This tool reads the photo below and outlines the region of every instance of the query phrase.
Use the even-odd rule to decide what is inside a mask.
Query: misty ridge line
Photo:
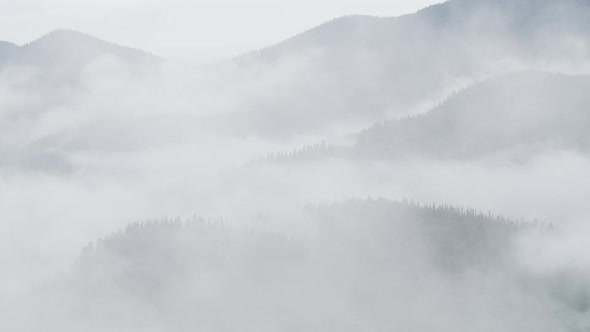
[[[28,42],[19,45],[8,41],[0,41],[20,49],[29,48],[36,45],[36,44],[50,42],[53,40],[62,40],[75,39],[79,41],[88,41],[105,46],[109,48],[116,48],[128,51],[129,52],[140,53],[152,57],[162,59],[163,58],[149,51],[142,49],[131,47],[106,40],[96,36],[83,32],[66,28],[59,28],[46,33]]]
[[[106,46],[115,47],[133,52],[137,52],[163,60],[164,58],[144,49],[131,47],[104,39],[91,34],[67,28],[58,28],[44,34],[28,42],[18,44],[5,40],[0,40],[0,46],[10,47],[16,49],[26,48],[44,41],[49,38],[53,38],[57,35],[67,36],[68,35],[77,39],[87,39],[102,43]],[[318,25],[278,42],[253,50],[245,51],[242,53],[231,57],[227,59],[233,61],[237,61],[241,58],[256,54],[288,42],[298,38],[306,33],[313,32],[325,26],[340,20],[345,20],[351,18],[387,19],[391,19],[414,14],[425,9],[421,9],[413,13],[404,14],[400,16],[385,16],[365,15],[351,14],[335,17]],[[226,60],[217,60],[213,63]]]
[[[414,201],[410,199],[405,199],[398,201],[393,201],[383,197],[354,198],[343,200],[336,202],[314,202],[308,203],[303,206],[299,210],[303,212],[315,212],[340,208],[348,205],[379,204],[385,204],[400,208],[406,208],[410,209],[421,210],[427,213],[434,213],[443,214],[449,216],[455,215],[488,222],[493,222],[502,224],[513,225],[517,228],[530,226],[548,229],[554,229],[556,225],[543,223],[536,220],[528,221],[523,218],[516,220],[506,217],[500,214],[492,213],[492,211],[483,212],[466,206],[449,204],[425,203]],[[257,231],[262,231],[250,224],[236,223],[230,220],[219,217],[207,217],[201,216],[196,213],[189,218],[173,217],[166,217],[147,220],[143,221],[131,222],[120,229],[104,237],[99,238],[96,242],[108,242],[109,238],[119,236],[136,230],[145,227],[169,227],[175,229],[180,229],[194,225],[198,225],[222,230],[230,229],[248,232]],[[95,247],[95,243],[91,242],[86,246],[90,248]]]
[[[387,20],[402,17],[408,15],[412,15],[424,9],[422,9],[414,13],[410,13],[399,16],[385,16],[365,15],[351,14],[335,17],[316,26],[301,32],[276,43],[265,46],[258,49],[247,51],[232,57],[231,60],[235,61],[239,61],[243,58],[259,55],[261,53],[290,42],[295,42],[304,36],[309,33],[314,33],[322,30],[327,26],[344,21],[357,19],[380,20]]]
[[[430,278],[434,275],[443,280],[460,280],[464,274],[484,272],[491,268],[508,273],[515,283],[531,279],[529,272],[512,273],[511,269],[518,269],[519,262],[513,262],[509,249],[521,232],[538,229],[537,225],[516,223],[498,216],[450,206],[420,206],[416,204],[375,199],[350,201],[342,203],[319,205],[306,209],[307,216],[318,215],[319,229],[310,235],[296,236],[287,233],[232,227],[198,218],[184,222],[177,220],[154,221],[131,225],[85,248],[68,276],[51,281],[38,293],[41,299],[59,299],[67,306],[77,303],[92,308],[79,311],[79,323],[90,321],[105,327],[105,319],[115,319],[132,331],[144,329],[156,322],[137,320],[152,309],[138,304],[161,300],[175,310],[158,312],[175,326],[199,324],[214,327],[220,324],[217,317],[178,309],[186,305],[205,309],[208,301],[220,301],[223,307],[236,310],[246,303],[254,303],[267,314],[277,302],[293,299],[292,289],[305,294],[304,299],[314,298],[322,303],[335,296],[354,308],[354,301],[345,299],[350,287],[338,282],[331,287],[325,286],[319,294],[311,295],[305,289],[313,284],[339,277],[365,280],[367,272],[376,273],[373,278],[399,278],[395,264],[402,264],[407,251],[415,251],[408,268],[418,274],[414,278]],[[393,296],[384,301],[370,295],[379,290],[400,292],[394,279],[389,282],[355,284],[352,290],[368,296],[365,301],[386,306],[392,304]],[[181,287],[189,280],[199,279],[212,275],[223,286],[212,294],[201,288],[191,289],[189,294]],[[273,297],[257,296],[247,291],[235,291],[231,285],[244,283],[255,292],[260,281],[278,293]],[[236,313],[229,325],[256,328],[247,318],[261,312],[248,306],[246,318]],[[297,321],[304,326],[323,326],[322,320],[304,320],[291,310],[284,319]],[[349,270],[349,264],[334,260],[333,253],[340,253],[347,260],[362,265],[363,269]],[[89,297],[107,299],[113,295],[121,300],[112,307],[104,307],[105,303],[89,301]],[[60,326],[62,312],[58,308],[42,320]],[[115,313],[129,305],[138,309],[122,320]],[[292,322],[270,320],[269,324],[279,329],[288,327]],[[369,321],[374,318],[370,310],[357,308],[359,314]],[[544,283],[535,286],[529,292],[544,296]],[[424,270],[423,261],[425,253],[436,264]],[[168,304],[169,297],[180,291],[186,294]],[[565,292],[564,305],[575,306]],[[383,265],[373,265],[373,260],[390,262]],[[146,279],[137,280],[138,274],[147,272]],[[364,212],[379,211],[369,216]],[[153,266],[153,262],[159,262],[157,270]],[[454,252],[452,256],[445,255],[447,251]],[[302,279],[296,282],[291,275]]]
[[[199,232],[216,231],[243,234],[267,234],[273,236],[278,236],[290,241],[299,241],[314,235],[310,234],[300,235],[291,234],[283,230],[271,229],[266,229],[264,224],[257,226],[251,224],[237,223],[217,217],[203,217],[196,214],[186,220],[179,217],[154,219],[130,223],[118,230],[100,238],[86,245],[81,251],[73,266],[84,264],[84,260],[100,251],[111,243],[116,243],[135,233],[144,231],[153,232],[163,229],[179,232],[187,230],[195,230]],[[500,226],[515,230],[529,230],[533,229],[547,231],[554,231],[555,226],[551,224],[545,224],[538,221],[514,220],[498,214],[494,214],[490,211],[484,213],[468,207],[448,204],[429,204],[416,202],[405,199],[401,201],[392,201],[385,198],[356,198],[337,202],[325,203],[308,203],[300,211],[306,213],[319,214],[345,208],[356,209],[363,206],[382,205],[395,209],[416,211],[428,215],[435,215],[445,218],[464,218],[470,225],[485,224]],[[486,229],[480,229],[483,235]],[[441,227],[448,227],[442,223]]]
[[[483,78],[469,85],[454,89],[447,95],[433,105],[418,113],[405,115],[403,114],[397,118],[380,120],[362,129],[356,130],[336,138],[325,138],[312,142],[306,143],[301,146],[293,148],[289,150],[280,150],[267,153],[263,155],[254,156],[243,165],[246,167],[251,167],[258,163],[269,162],[286,162],[298,160],[303,160],[310,157],[337,157],[357,144],[358,137],[378,128],[383,127],[390,123],[401,122],[417,118],[439,109],[446,104],[448,100],[459,94],[492,78]],[[510,74],[501,74],[501,76]]]
[[[233,56],[230,60],[235,61],[251,55],[257,55],[266,51],[291,42],[296,42],[304,36],[312,34],[327,28],[342,21],[347,24],[354,24],[351,21],[358,19],[362,19],[386,21],[396,21],[408,18],[413,18],[419,15],[428,15],[435,14],[439,11],[445,11],[450,4],[456,4],[462,2],[459,0],[447,0],[436,4],[430,5],[414,12],[405,14],[398,16],[386,16],[364,15],[350,14],[337,17],[327,21],[293,36],[273,44],[254,50],[246,51],[240,55]],[[123,50],[134,52],[138,52],[161,59],[164,59],[148,51],[119,44],[82,32],[65,28],[60,28],[47,33],[29,42],[20,45],[12,43],[8,41],[0,41],[12,46],[20,48],[24,48],[28,47],[55,35],[69,35],[79,40],[83,39],[87,39],[102,43],[109,46],[114,46]],[[476,0],[488,5],[494,2],[487,0]],[[537,2],[542,3],[540,0]]]
[[[496,76],[480,78],[466,85],[453,89],[432,105],[428,106],[423,110],[416,113],[404,114],[398,117],[379,120],[361,129],[355,130],[336,138],[324,138],[295,147],[288,150],[279,150],[256,156],[245,162],[243,167],[251,167],[259,163],[270,162],[286,162],[307,159],[311,157],[344,157],[343,153],[355,147],[358,143],[358,138],[374,130],[385,127],[389,124],[396,123],[402,123],[428,115],[429,113],[438,111],[446,105],[449,100],[473,88],[483,84],[488,81],[520,73],[540,73],[554,74],[551,72],[536,70],[518,70],[513,72],[496,74]],[[562,74],[568,76],[581,76],[579,75],[570,75]]]
[[[535,70],[524,70],[502,74],[475,82],[471,85],[453,91],[442,101],[423,112],[409,115],[396,119],[382,120],[366,128],[347,135],[339,139],[325,139],[290,150],[273,152],[263,156],[256,157],[252,162],[279,162],[300,161],[334,157],[346,158],[352,150],[358,148],[360,144],[375,132],[392,132],[391,128],[396,126],[403,127],[410,127],[426,119],[448,115],[459,111],[456,106],[457,100],[466,98],[482,90],[492,89],[503,81],[508,81],[521,77],[529,77],[549,80],[549,82],[563,80],[584,82],[589,80],[590,76],[585,74],[573,75]],[[526,98],[523,93],[514,95],[510,101],[515,101]],[[525,110],[516,107],[512,113],[517,114],[521,112],[526,115]],[[558,107],[542,112],[559,112]],[[476,107],[478,105],[470,105]]]

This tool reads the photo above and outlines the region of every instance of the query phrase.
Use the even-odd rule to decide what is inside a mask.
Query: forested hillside
[[[428,112],[405,120],[385,122],[361,133],[355,150],[360,155],[369,155],[393,158],[412,156],[428,158],[471,158],[486,157],[503,152],[515,155],[527,155],[555,150],[569,149],[587,153],[590,146],[590,114],[587,107],[590,103],[590,76],[574,76],[537,72],[523,72],[494,78],[456,93],[439,106]]]
[[[344,158],[357,161],[370,160],[397,160],[411,158],[465,160],[496,157],[520,160],[555,151],[574,151],[584,154],[590,153],[590,113],[587,106],[590,102],[590,75],[573,76],[543,72],[531,72],[527,71],[498,76],[453,93],[446,100],[427,112],[399,120],[384,121],[341,140],[355,142],[346,144],[319,142],[293,151],[271,154],[265,159],[271,161],[320,160],[328,158]]]
[[[266,231],[198,218],[187,221],[156,221],[134,224],[87,247],[71,270],[34,293],[32,301],[43,313],[41,319],[27,324],[90,330],[191,330],[195,328],[218,331],[227,330],[261,331],[298,330],[352,331],[368,325],[377,330],[400,328],[414,332],[443,323],[462,329],[479,326],[467,317],[461,317],[460,311],[481,315],[502,302],[507,308],[496,308],[500,318],[509,320],[514,311],[525,315],[534,309],[517,307],[508,300],[531,301],[539,295],[536,287],[521,294],[509,294],[525,276],[515,255],[519,237],[531,231],[551,232],[547,226],[518,223],[502,217],[450,206],[428,206],[377,199],[348,201],[336,204],[310,206],[295,216],[273,216],[290,220],[290,232]],[[507,302],[470,301],[468,294],[474,291],[483,297],[488,291],[477,288],[489,282],[501,283],[507,293]],[[454,294],[439,291],[439,283],[452,286]],[[419,312],[436,316],[426,322],[415,315]],[[544,326],[525,318],[525,323],[543,330]],[[310,226],[305,232],[292,232],[305,225]],[[443,309],[443,303],[458,301]],[[559,321],[552,317],[551,324]],[[60,301],[58,306],[48,305]]]

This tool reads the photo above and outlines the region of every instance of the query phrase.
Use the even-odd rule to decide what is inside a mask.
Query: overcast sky
[[[139,48],[164,56],[200,62],[204,62],[233,55],[272,44],[335,17],[350,14],[365,14],[383,16],[396,16],[415,11],[442,0],[219,0],[0,0],[0,39],[21,44],[32,40],[49,31],[60,28],[67,28],[82,31],[116,43]]]

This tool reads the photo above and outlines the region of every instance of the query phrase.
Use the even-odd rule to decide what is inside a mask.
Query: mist
[[[351,15],[337,18],[259,50],[226,56],[206,64],[177,60],[122,46],[73,30],[55,30],[25,44],[0,43],[0,260],[5,272],[0,275],[0,327],[18,331],[194,331],[402,330],[407,331],[584,331],[590,326],[587,243],[590,187],[590,57],[590,6],[580,1],[502,0],[450,0],[401,17]]]

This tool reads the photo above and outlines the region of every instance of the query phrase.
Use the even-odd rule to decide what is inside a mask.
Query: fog
[[[73,30],[56,30],[24,45],[0,44],[0,260],[5,272],[0,275],[0,327],[20,331],[166,331],[170,330],[251,331],[303,330],[584,331],[590,326],[587,243],[590,189],[589,40],[590,5],[579,1],[501,0],[452,0],[403,17],[346,16],[331,21],[269,47],[208,65],[191,64],[116,45]]]

